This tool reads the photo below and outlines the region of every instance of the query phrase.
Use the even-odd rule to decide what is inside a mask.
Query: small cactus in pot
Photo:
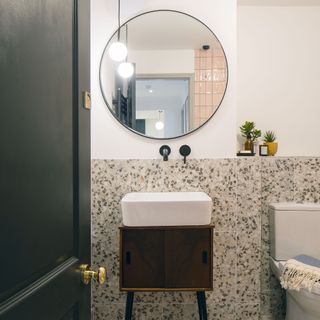
[[[275,132],[274,134],[274,131],[269,130],[264,133],[263,140],[266,145],[268,145],[268,154],[272,156],[273,156],[277,153],[278,147],[278,143],[274,141],[277,139]]]

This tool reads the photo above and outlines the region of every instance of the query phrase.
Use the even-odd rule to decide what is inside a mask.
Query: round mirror
[[[228,70],[226,57],[223,49],[219,41],[212,31],[204,24],[192,16],[180,12],[167,10],[160,10],[145,13],[137,16],[123,24],[110,39],[103,53],[100,65],[100,84],[104,99],[113,116],[123,125],[136,133],[150,138],[169,139],[187,134],[197,129],[209,120],[218,109],[222,101],[226,90],[228,78]]]

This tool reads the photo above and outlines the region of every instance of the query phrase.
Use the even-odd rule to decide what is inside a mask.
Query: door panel
[[[67,311],[69,312],[60,319],[62,320],[73,320],[77,318],[75,318],[76,312],[76,306],[74,307],[69,311]]]
[[[11,173],[2,191],[3,222],[0,227],[4,238],[3,245],[12,251],[12,258],[2,261],[1,286],[1,294],[37,273],[41,274],[70,257],[73,251],[73,133],[73,125],[72,108],[65,108],[72,105],[72,53],[73,39],[72,35],[73,5],[72,0],[60,0],[39,6],[34,0],[30,8],[26,1],[23,9],[28,12],[24,15],[19,14],[22,9],[19,5],[8,11],[1,28],[22,28],[23,32],[12,32],[5,41],[4,59],[10,68],[7,78],[2,77],[1,85],[6,103],[1,110],[1,117],[6,120],[1,123],[2,129],[6,137],[2,144],[6,162],[2,168],[5,176]],[[64,15],[59,15],[57,11],[63,2]],[[15,277],[7,277],[8,272],[15,274]],[[12,260],[24,262],[12,264]],[[43,19],[48,20],[44,25]],[[50,19],[52,15],[57,19]]]
[[[164,255],[163,251],[164,235],[164,230],[157,230],[153,229],[149,230],[121,230],[122,236],[122,257],[121,288],[160,288],[164,286]]]
[[[211,288],[211,279],[210,277],[212,268],[211,259],[211,228],[186,229],[169,229],[165,230],[165,247],[166,257],[165,261],[166,287],[171,288]]]
[[[29,286],[22,290],[15,296],[7,300],[5,304],[2,307],[3,318],[0,317],[2,319],[10,320],[25,319],[38,319],[55,320],[60,319],[67,310],[77,302],[79,295],[79,275],[76,271],[77,265],[77,259],[71,258],[36,281]]]
[[[90,319],[90,286],[82,286],[78,269],[79,263],[90,263],[90,140],[89,112],[81,106],[81,91],[89,90],[89,0],[13,0],[0,0],[0,76],[1,98],[0,133],[1,138],[0,181],[1,206],[0,249],[2,253],[0,279],[0,319],[63,319],[71,309],[75,319]]]

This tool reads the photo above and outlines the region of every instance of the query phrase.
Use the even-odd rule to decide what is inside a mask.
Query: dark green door
[[[78,270],[80,263],[90,263],[90,112],[82,106],[82,91],[89,91],[89,16],[89,0],[0,0],[0,202],[0,320],[33,320],[90,319],[90,287],[82,284]]]

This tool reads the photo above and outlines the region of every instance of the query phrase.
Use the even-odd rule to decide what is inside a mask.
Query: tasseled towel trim
[[[284,266],[284,270],[280,278],[281,284],[284,289],[289,289],[298,291],[301,289],[307,289],[311,291],[316,282],[320,282],[320,268],[308,265],[298,261],[294,259],[289,259]]]

